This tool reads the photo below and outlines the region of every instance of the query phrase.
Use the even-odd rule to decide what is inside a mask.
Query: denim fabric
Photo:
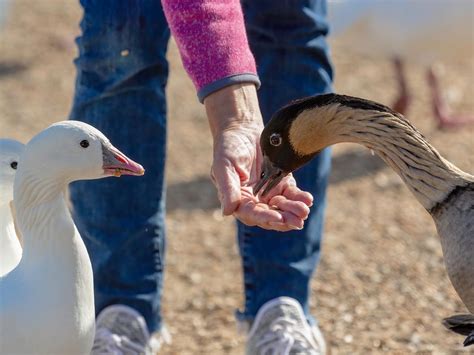
[[[77,70],[76,91],[70,118],[90,123],[105,133],[117,147],[145,167],[146,173],[137,184],[136,178],[126,177],[74,183],[70,189],[73,206],[73,216],[89,250],[94,270],[97,313],[110,304],[119,303],[129,305],[143,314],[151,332],[161,327],[161,312],[160,307],[165,247],[164,203],[165,199],[164,186],[166,142],[166,106],[165,89],[168,67],[165,57],[169,32],[159,1],[135,0],[80,0],[85,13],[81,23],[82,36],[78,38],[79,56],[75,62]],[[327,28],[324,18],[326,1],[266,0],[250,0],[243,3],[252,49],[256,57],[262,86],[259,92],[263,114],[266,120],[279,107],[292,99],[306,95],[330,91],[332,73],[324,38]],[[315,194],[316,201],[303,231],[283,234],[239,225],[239,243],[243,259],[246,296],[244,317],[252,318],[265,301],[283,294],[298,299],[307,313],[309,282],[318,259],[325,201],[324,197],[330,164],[329,152],[324,152],[308,166],[296,173],[299,186]]]
[[[280,1],[264,0],[243,0],[243,6],[251,49],[256,59],[258,72],[262,84],[258,94],[264,121],[268,121],[273,113],[291,100],[314,94],[331,92],[332,70],[325,36],[328,30],[326,19],[326,0],[284,0]],[[237,315],[240,319],[251,320],[265,302],[280,296],[287,296],[298,299],[309,319],[308,301],[311,277],[319,258],[326,201],[326,190],[330,168],[330,151],[326,149],[308,164],[294,174],[299,187],[313,194],[316,200],[303,230],[281,233],[264,230],[257,227],[248,227],[238,222],[238,237],[244,272],[245,294],[245,310]]]
[[[73,207],[73,216],[89,251],[94,271],[96,307],[97,313],[110,304],[119,303],[129,305],[145,316],[150,330],[159,329],[161,322],[160,305],[165,247],[164,205],[165,201],[164,185],[166,140],[166,112],[165,89],[168,71],[165,55],[169,37],[169,30],[159,1],[95,0],[82,0],[84,15],[81,24],[82,36],[78,38],[79,56],[75,62],[77,69],[76,93],[70,118],[87,122],[101,130],[124,153],[142,164],[147,173],[137,181],[136,177],[125,177],[73,183],[70,190]]]

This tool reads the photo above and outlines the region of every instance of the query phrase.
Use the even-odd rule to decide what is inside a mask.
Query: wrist
[[[255,84],[251,83],[240,83],[225,87],[209,95],[204,99],[204,103],[211,131],[214,137],[221,132],[227,130],[242,127],[263,127],[263,123],[258,103],[258,99]]]

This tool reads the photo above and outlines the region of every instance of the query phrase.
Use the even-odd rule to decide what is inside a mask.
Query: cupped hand
[[[313,198],[309,193],[302,191],[294,185],[294,177],[288,176],[275,188],[278,192],[273,191],[271,197],[265,196],[264,200],[258,196],[254,196],[253,191],[253,186],[243,186],[241,189],[241,200],[237,209],[233,215],[247,225],[256,225],[266,229],[271,229],[281,231],[298,230],[302,229],[309,214],[309,207],[311,207]]]
[[[233,215],[245,224],[280,231],[287,231],[297,229],[302,229],[309,214],[309,209],[313,201],[312,195],[297,188],[294,178],[290,175],[286,177],[271,191],[263,199],[260,195],[254,196],[253,189],[259,179],[262,158],[259,142],[259,137],[263,127],[254,85],[244,84],[225,88],[209,96],[205,101],[206,108],[214,140],[214,154],[211,175],[213,181],[216,186],[224,215]]]

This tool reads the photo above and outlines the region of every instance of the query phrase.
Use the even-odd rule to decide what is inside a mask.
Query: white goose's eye
[[[281,135],[277,133],[273,133],[270,137],[270,144],[273,146],[277,146],[281,145],[282,141],[282,139]]]
[[[83,140],[80,142],[80,146],[83,148],[85,148],[89,147],[89,141],[87,140]]]
[[[12,169],[16,170],[18,165],[19,164],[15,161],[12,161],[10,165]]]

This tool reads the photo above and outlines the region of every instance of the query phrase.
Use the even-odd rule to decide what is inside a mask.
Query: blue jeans
[[[87,122],[104,132],[123,152],[144,165],[147,171],[138,184],[133,176],[75,183],[70,187],[74,218],[89,251],[94,269],[96,306],[98,312],[108,305],[119,303],[129,305],[143,314],[151,331],[159,329],[162,323],[160,308],[165,248],[165,194],[164,183],[166,140],[166,106],[165,89],[168,71],[165,55],[169,37],[169,31],[159,1],[95,0],[81,0],[85,15],[81,22],[82,35],[78,38],[79,56],[75,62],[77,69],[76,93],[70,118]],[[250,0],[243,2],[251,45],[257,60],[262,87],[258,92],[265,121],[278,108],[293,98],[331,91],[332,71],[324,36],[327,30],[325,19],[325,0],[291,1]],[[297,298],[308,313],[309,282],[318,259],[323,223],[327,179],[330,167],[330,152],[321,153],[310,165],[295,173],[299,186],[315,195],[316,201],[303,232],[279,233],[238,225],[238,237],[243,263],[246,297],[246,302],[242,317],[252,319],[262,304],[273,298],[284,295]]]

